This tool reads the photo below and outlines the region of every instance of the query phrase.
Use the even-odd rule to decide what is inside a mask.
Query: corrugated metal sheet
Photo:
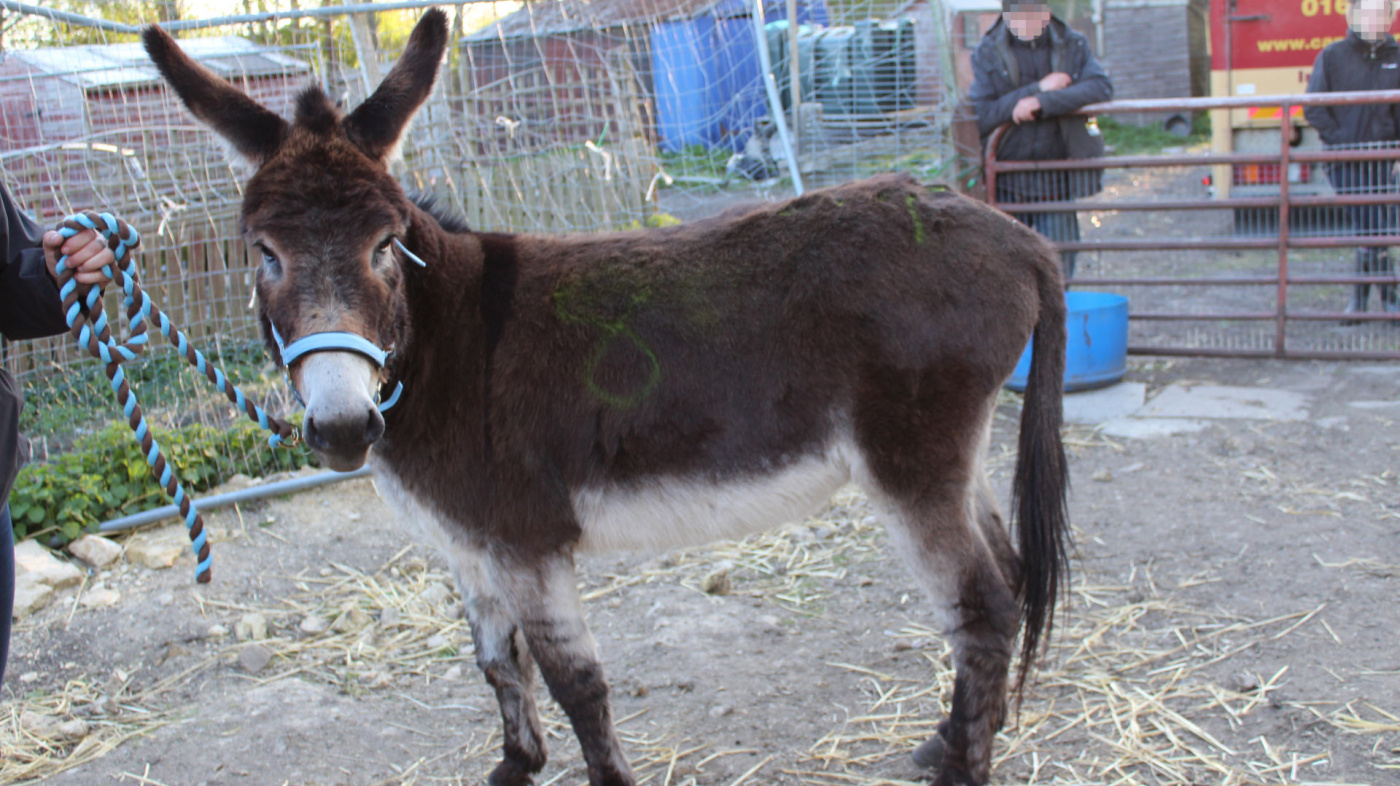
[[[106,44],[12,51],[10,56],[31,66],[37,74],[57,77],[84,88],[123,87],[160,81],[160,75],[139,43]],[[181,41],[181,47],[195,59],[224,77],[248,77],[309,72],[307,64],[240,37],[227,36],[215,38],[194,38]]]

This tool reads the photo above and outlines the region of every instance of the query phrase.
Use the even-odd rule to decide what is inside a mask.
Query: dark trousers
[[[1357,162],[1339,162],[1329,165],[1328,174],[1335,191],[1340,195],[1373,195],[1395,193],[1397,184],[1392,161],[1361,161]],[[1396,205],[1391,204],[1349,206],[1344,210],[1354,233],[1360,235],[1383,235],[1393,233],[1399,224]]]
[[[1335,191],[1340,195],[1369,195],[1395,193],[1398,184],[1391,160],[1377,161],[1340,162],[1329,165],[1328,174]],[[1347,206],[1344,211],[1354,234],[1362,236],[1395,234],[1400,227],[1400,208],[1393,204]],[[1365,276],[1394,276],[1394,265],[1387,247],[1363,247],[1356,250],[1355,273]],[[1388,311],[1400,310],[1400,298],[1395,285],[1380,285],[1381,305]],[[1366,311],[1370,285],[1363,284],[1355,286],[1350,311]]]
[[[1015,204],[1068,200],[1073,192],[1064,173],[1011,173],[1021,178],[1005,176],[998,184],[996,191],[998,206],[1005,210],[1016,220],[1030,227],[1053,242],[1079,242],[1082,237],[1076,212],[1054,212],[1020,213],[1014,212]],[[1061,256],[1065,279],[1074,278],[1077,260],[1077,251],[1062,251]]]
[[[15,591],[15,561],[12,523],[8,503],[0,505],[0,685],[2,685],[7,662]]]

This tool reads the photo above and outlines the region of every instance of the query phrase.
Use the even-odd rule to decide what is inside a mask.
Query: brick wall
[[[1105,51],[1103,60],[1113,79],[1116,99],[1133,99],[1188,97],[1202,93],[1209,73],[1200,73],[1205,52],[1204,4],[1198,0],[1108,0],[1105,4]],[[1163,115],[1141,115],[1137,116],[1116,116],[1119,120],[1144,124],[1162,121]]]

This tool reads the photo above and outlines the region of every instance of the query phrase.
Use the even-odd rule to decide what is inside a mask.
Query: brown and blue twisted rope
[[[200,353],[191,346],[183,332],[175,329],[166,315],[157,309],[136,281],[136,268],[129,252],[140,244],[139,234],[133,228],[109,214],[88,212],[68,217],[57,230],[67,239],[89,228],[104,236],[118,267],[106,266],[102,272],[122,288],[130,333],[124,344],[113,341],[102,304],[103,286],[92,286],[82,299],[72,270],[67,267],[68,256],[62,256],[56,265],[65,318],[80,348],[106,364],[105,370],[123,412],[158,483],[178,507],[188,529],[197,561],[196,578],[199,583],[210,582],[211,555],[203,520],[156,443],[123,370],[123,364],[140,356],[148,342],[147,321],[152,319],[178,352],[259,426],[273,433],[269,445],[291,445],[297,434],[291,423],[271,416],[252,402]]]

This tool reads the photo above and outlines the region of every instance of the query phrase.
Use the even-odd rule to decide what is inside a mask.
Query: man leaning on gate
[[[1104,150],[1102,140],[1083,117],[1069,115],[1085,105],[1111,100],[1114,91],[1108,75],[1093,53],[1086,38],[1053,15],[1047,3],[1022,0],[1003,0],[1003,17],[987,32],[973,56],[974,82],[969,96],[975,110],[983,143],[996,128],[1009,122],[1016,124],[1002,138],[996,154],[1000,161],[1026,161],[1100,157]],[[1052,241],[1075,242],[1081,238],[1076,212],[1014,213],[1014,203],[1057,202],[1091,196],[1102,190],[1100,170],[1003,173],[997,177],[995,197],[999,205]],[[1074,276],[1077,253],[1070,251],[1061,253],[1067,279]]]
[[[1348,12],[1349,34],[1325,48],[1318,56],[1308,86],[1309,93],[1400,89],[1400,47],[1390,32],[1395,10],[1392,0],[1354,0]],[[1372,103],[1347,106],[1314,106],[1305,109],[1305,117],[1330,149],[1394,148],[1400,140],[1400,104]],[[1338,195],[1395,194],[1399,164],[1394,160],[1335,162],[1328,165],[1329,177]],[[1360,236],[1396,234],[1397,230],[1397,205],[1391,204],[1349,205],[1345,211],[1353,231]],[[1394,276],[1394,265],[1387,247],[1362,247],[1356,249],[1356,272],[1363,276]],[[1400,295],[1395,284],[1379,285],[1380,304],[1386,313],[1400,313]],[[1370,284],[1356,285],[1346,313],[1367,312]]]

